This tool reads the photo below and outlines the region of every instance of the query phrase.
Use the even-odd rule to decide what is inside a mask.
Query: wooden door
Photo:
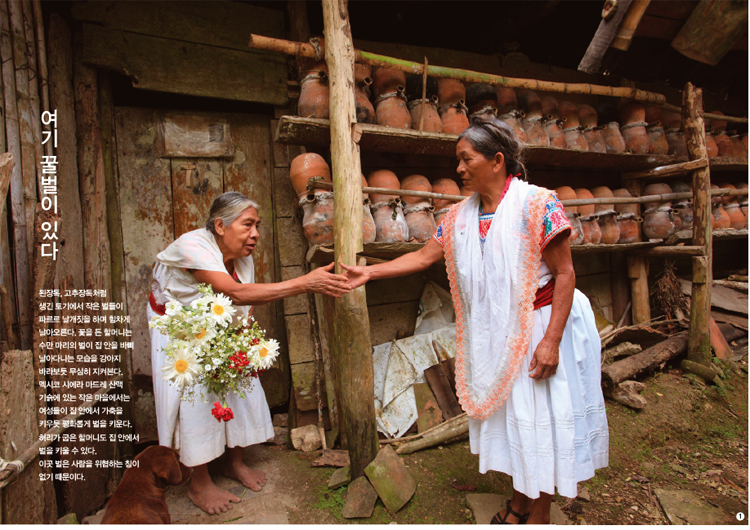
[[[160,110],[135,108],[117,108],[116,113],[117,161],[128,311],[133,332],[133,348],[131,355],[133,410],[136,432],[141,433],[141,441],[155,437],[155,422],[150,384],[151,372],[151,352],[146,310],[155,256],[182,234],[204,226],[212,200],[225,191],[239,191],[259,203],[259,214],[262,220],[259,243],[254,253],[256,283],[277,281],[273,226],[272,161],[268,115],[189,113],[227,123],[232,145],[230,157],[171,157],[166,154],[163,135],[163,124],[166,116],[175,114]],[[270,406],[277,406],[286,401],[289,382],[285,358],[278,365],[261,376]],[[256,307],[254,315],[269,337],[281,340],[285,329],[278,322],[276,303]]]

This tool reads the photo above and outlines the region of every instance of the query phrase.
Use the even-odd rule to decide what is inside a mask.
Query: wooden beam
[[[354,50],[348,13],[347,0],[323,0],[324,30],[326,45],[325,57],[329,69],[330,89],[331,157],[336,200],[334,204],[335,263],[356,264],[356,253],[362,250],[361,164],[358,144],[352,139],[352,129],[357,124],[354,93]],[[335,301],[334,318],[334,356],[337,363],[341,383],[342,429],[346,432],[353,479],[362,476],[365,468],[375,457],[379,449],[374,406],[374,381],[369,322],[364,285]],[[343,272],[337,264],[337,272]]]
[[[708,159],[701,159],[697,160],[684,162],[667,166],[658,167],[648,170],[623,174],[623,178],[663,178],[668,176],[684,174],[692,170],[708,166],[709,162]]]
[[[648,260],[642,256],[628,256],[628,275],[631,280],[631,289],[632,313],[633,325],[651,321],[650,302],[648,284]]]
[[[693,279],[691,295],[690,325],[688,339],[688,360],[708,366],[711,358],[709,326],[710,322],[711,293],[712,263],[711,191],[710,172],[708,167],[694,170],[692,179],[694,216],[693,221],[693,245],[705,248],[703,256],[693,258]],[[688,82],[683,91],[683,121],[688,149],[688,155],[691,160],[706,159],[705,132],[704,121],[702,115],[703,104],[701,91]]]
[[[483,83],[512,88],[523,88],[545,92],[594,95],[621,97],[660,105],[667,102],[665,95],[627,87],[614,87],[584,83],[566,83],[500,76],[462,69],[428,65],[427,74],[435,77],[456,79],[470,83]],[[250,47],[310,58],[316,58],[318,52],[311,44],[289,41],[251,34]],[[357,62],[397,69],[409,73],[420,74],[424,73],[424,64],[357,50],[355,56]],[[629,4],[631,0],[620,0]]]
[[[12,153],[5,153],[0,156],[0,216],[4,215],[7,195],[9,190],[11,179],[12,171],[15,164],[15,160]]]
[[[610,46],[623,51],[627,51],[630,45],[642,18],[650,4],[650,0],[633,0],[626,14],[619,27],[616,35]]]
[[[594,74],[599,72],[603,58],[615,37],[620,26],[633,0],[619,0],[615,13],[610,19],[603,19],[600,23],[581,61],[578,66],[578,70]]]
[[[656,247],[649,249],[634,251],[638,255],[643,255],[651,257],[684,256],[703,256],[704,250],[704,246],[663,246],[661,247]]]
[[[748,15],[748,2],[705,0],[701,0],[683,26],[670,45],[679,52],[691,59],[714,66],[719,62],[741,37],[747,33]]]

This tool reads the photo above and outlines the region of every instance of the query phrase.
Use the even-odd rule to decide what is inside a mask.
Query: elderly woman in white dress
[[[509,127],[494,117],[474,120],[460,136],[456,149],[459,176],[472,196],[451,208],[432,239],[418,251],[386,263],[365,267],[344,267],[353,289],[370,280],[411,274],[445,258],[456,315],[456,384],[459,401],[469,417],[470,450],[479,456],[479,471],[496,470],[512,476],[514,492],[505,509],[494,516],[492,523],[549,523],[551,502],[555,491],[570,498],[577,496],[577,482],[592,478],[596,469],[608,466],[608,430],[600,380],[600,342],[589,300],[575,288],[575,276],[568,239],[570,227],[561,204],[551,191],[525,183],[525,169],[520,161],[521,147]]]
[[[320,293],[338,297],[349,291],[345,276],[329,273],[333,265],[319,268],[304,276],[280,283],[255,284],[252,254],[258,242],[260,220],[256,203],[238,192],[227,192],[215,199],[205,228],[192,231],[183,235],[158,255],[153,274],[154,279],[147,312],[150,319],[164,312],[166,303],[175,300],[186,306],[201,295],[197,288],[200,283],[211,284],[214,292],[226,294],[244,315],[250,315],[254,306],[309,292]],[[163,349],[169,339],[158,330],[151,329],[152,370],[160,444],[178,449],[181,461],[193,471],[188,495],[194,503],[210,515],[227,511],[240,498],[214,484],[207,470],[207,463],[227,452],[223,473],[257,492],[267,481],[264,474],[245,465],[242,458],[244,447],[266,441],[274,435],[270,411],[260,382],[256,379],[244,400],[233,394],[227,395],[227,402],[236,418],[229,422],[217,422],[210,412],[215,399],[193,403],[180,401],[181,393],[163,379],[162,367],[166,361]]]

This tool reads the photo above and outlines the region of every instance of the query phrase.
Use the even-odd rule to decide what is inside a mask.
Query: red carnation
[[[221,402],[218,401],[214,403],[214,407],[212,411],[212,415],[220,422],[223,420],[226,422],[234,418],[232,410],[228,406],[223,408]]]

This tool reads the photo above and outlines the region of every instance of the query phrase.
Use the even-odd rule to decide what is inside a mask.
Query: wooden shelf
[[[549,147],[527,146],[525,150],[526,164],[528,168],[547,168],[598,171],[638,171],[685,161],[685,157],[661,155],[605,154]],[[360,124],[362,133],[359,143],[363,150],[409,154],[433,155],[449,157],[455,157],[456,135],[421,132],[413,130],[398,129],[368,124]],[[279,121],[275,136],[276,141],[284,144],[326,147],[330,145],[329,121],[323,119],[282,116]]]
[[[748,160],[737,157],[714,157],[709,159],[709,166],[710,170],[715,172],[734,171],[748,171]]]
[[[425,245],[421,243],[371,243],[364,245],[364,250],[357,255],[369,258],[375,258],[371,262],[387,261],[408,253],[418,250]],[[607,245],[603,244],[595,245],[591,244],[571,246],[571,251],[575,254],[585,254],[603,252],[621,252],[652,248],[663,244],[663,240],[657,239],[646,242]],[[333,260],[334,254],[333,245],[314,245],[309,248],[306,257],[307,263],[329,263]]]
[[[715,240],[726,240],[748,238],[748,229],[729,229],[721,229],[712,231],[714,241]],[[679,241],[692,241],[692,230],[683,230],[676,233],[675,235]]]

